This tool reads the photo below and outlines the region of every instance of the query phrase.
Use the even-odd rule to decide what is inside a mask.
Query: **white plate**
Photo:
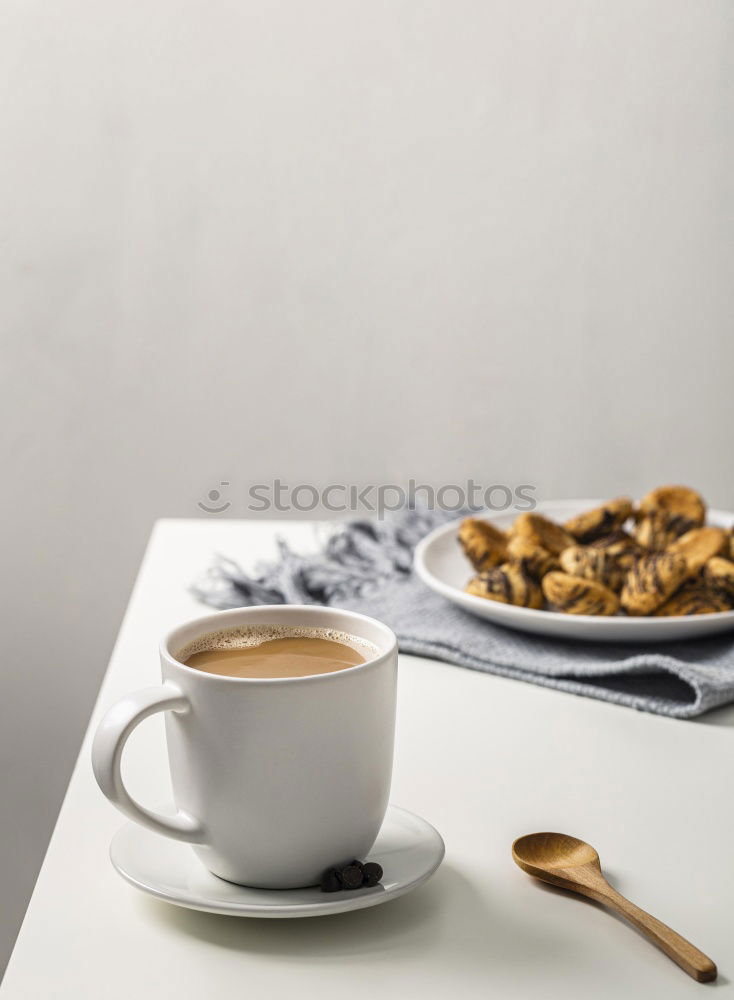
[[[371,907],[399,897],[425,882],[438,869],[446,850],[440,834],[425,820],[405,810],[390,805],[380,832],[368,860],[379,862],[384,871],[382,883],[372,888],[323,894],[318,887],[289,890],[270,890],[251,888],[227,882],[212,874],[203,866],[189,846],[152,832],[134,823],[127,823],[111,841],[110,856],[115,869],[133,886],[158,898],[183,907],[227,915],[266,918],[286,918],[320,916]]]
[[[472,613],[500,625],[528,632],[555,636],[559,638],[610,641],[666,641],[717,634],[734,628],[734,610],[706,615],[656,618],[614,617],[575,615],[517,607],[467,594],[462,590],[472,575],[472,569],[457,540],[460,519],[435,529],[421,541],[415,549],[414,563],[417,574],[432,590]],[[538,504],[537,512],[561,522],[602,502],[598,500],[566,500]],[[712,510],[707,514],[707,523],[729,529],[734,522],[734,513]],[[503,529],[508,528],[517,515],[516,510],[502,513],[480,515]]]

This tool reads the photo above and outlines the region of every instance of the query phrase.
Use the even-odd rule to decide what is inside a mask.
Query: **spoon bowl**
[[[541,871],[572,868],[592,864],[600,868],[600,860],[597,852],[591,845],[570,835],[558,833],[536,833],[517,838],[512,847],[514,861],[524,870],[536,874],[529,870],[535,868]]]
[[[512,856],[518,866],[532,876],[562,888],[571,890],[605,905],[619,913],[656,944],[685,971],[698,982],[707,982],[716,979],[717,970],[713,961],[673,930],[619,894],[607,881],[603,874],[598,853],[590,844],[568,834],[543,832],[520,837],[512,844]]]

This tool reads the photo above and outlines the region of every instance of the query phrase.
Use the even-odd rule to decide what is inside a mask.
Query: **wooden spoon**
[[[707,982],[716,979],[717,970],[713,961],[673,930],[632,903],[616,891],[606,880],[602,872],[598,854],[592,846],[574,837],[565,834],[544,832],[527,835],[516,840],[512,847],[513,859],[519,867],[532,876],[555,885],[578,893],[610,907],[624,917],[662,949],[669,957],[698,982]]]

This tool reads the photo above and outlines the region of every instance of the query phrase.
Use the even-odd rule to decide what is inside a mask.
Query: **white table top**
[[[696,996],[703,989],[629,927],[591,903],[534,882],[513,865],[509,848],[515,836],[540,829],[568,831],[593,843],[616,887],[686,936],[718,962],[720,995],[734,995],[734,948],[732,936],[734,807],[732,803],[734,731],[730,728],[660,718],[415,657],[401,657],[394,802],[427,817],[443,833],[448,851],[442,868],[427,885],[387,905],[341,916],[295,921],[259,921],[200,914],[148,898],[123,882],[108,863],[108,843],[124,820],[104,799],[92,779],[87,735],[0,994],[0,1000],[176,997],[360,998],[419,996],[423,998],[635,998]],[[90,725],[123,693],[158,681],[157,640],[167,627],[203,611],[185,588],[218,550],[249,564],[273,552],[276,531],[303,547],[313,544],[314,523],[168,520],[156,525]],[[162,723],[152,718],[139,729],[126,752],[125,776],[139,798],[152,805],[165,799],[168,791]],[[691,871],[684,882],[677,873],[688,863]]]

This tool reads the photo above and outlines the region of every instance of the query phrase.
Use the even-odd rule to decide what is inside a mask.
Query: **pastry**
[[[520,561],[503,565],[483,573],[471,580],[465,589],[466,593],[507,604],[538,609],[542,607],[543,602],[540,587],[521,560]]]
[[[656,551],[664,550],[679,537],[696,526],[695,522],[682,516],[670,514],[662,510],[657,511],[650,511],[639,516],[635,528],[635,539],[640,546],[649,550]]]
[[[516,519],[511,530],[512,536],[524,538],[535,545],[545,549],[553,555],[557,555],[566,548],[577,543],[575,538],[562,527],[556,523],[542,515],[528,512],[520,514]]]
[[[507,543],[507,551],[510,561],[524,560],[529,572],[538,579],[542,578],[545,574],[551,570],[559,568],[559,563],[556,557],[542,547],[534,543],[526,537],[521,535],[511,535]]]
[[[574,517],[565,522],[564,528],[582,544],[588,544],[601,536],[606,535],[619,528],[632,514],[633,504],[631,499],[627,497],[619,497]]]
[[[718,591],[703,578],[699,577],[686,583],[654,613],[658,616],[673,616],[707,614],[729,610],[732,606],[731,600]]]
[[[680,554],[684,556],[688,564],[689,576],[696,573],[713,557],[718,555],[726,550],[727,538],[725,532],[719,528],[710,526],[692,529],[668,546],[667,552]]]
[[[542,585],[543,592],[548,602],[559,611],[577,615],[613,615],[618,611],[619,603],[617,596],[607,587],[596,581],[576,577],[563,572],[550,572],[543,578]]]
[[[458,537],[465,553],[475,570],[480,572],[498,566],[507,559],[506,537],[504,533],[488,521],[476,518],[466,518],[460,525]]]
[[[619,566],[624,569],[628,569],[632,564],[643,552],[642,548],[632,536],[622,529],[618,529],[607,535],[601,537],[589,544],[591,548],[599,548],[608,552],[615,557]]]
[[[617,558],[609,550],[598,547],[594,549],[590,546],[573,546],[564,550],[559,557],[561,569],[568,575],[599,582],[614,591],[621,589],[624,572],[617,562]]]
[[[690,522],[690,527],[703,525],[706,513],[706,505],[700,494],[689,487],[677,485],[660,486],[651,491],[642,498],[639,504],[639,511],[643,515],[653,512],[663,512]]]
[[[734,602],[734,563],[728,559],[716,556],[708,560],[704,567],[703,576],[709,586],[717,593]]]
[[[622,608],[629,614],[634,616],[649,615],[656,611],[678,588],[689,574],[688,562],[683,555],[667,552],[656,552],[641,556],[626,573],[620,598]]]

